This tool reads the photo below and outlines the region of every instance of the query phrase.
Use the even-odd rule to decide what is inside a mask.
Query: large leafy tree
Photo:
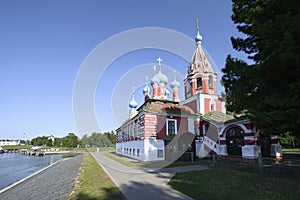
[[[232,9],[232,20],[237,26],[238,31],[245,35],[241,38],[231,38],[232,44],[234,49],[245,53],[249,57],[247,62],[237,58],[227,57],[225,68],[222,70],[224,74],[222,78],[225,87],[227,104],[227,110],[236,113],[242,113],[247,115],[251,118],[261,134],[278,134],[286,132],[290,132],[295,135],[299,136],[300,130],[300,97],[300,24],[300,1],[290,0],[233,0]]]
[[[90,136],[84,135],[83,135],[81,139],[82,143],[83,146],[98,147],[108,147],[113,146],[115,145],[115,141],[113,144],[112,139],[115,138],[114,132],[108,133],[110,132],[105,132],[104,134],[100,133],[93,132]]]

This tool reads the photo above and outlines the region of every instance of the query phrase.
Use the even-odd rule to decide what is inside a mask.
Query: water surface
[[[17,181],[22,179],[51,164],[63,158],[63,156],[61,155],[48,155],[39,157],[35,156],[23,155],[15,153],[3,153],[5,154],[0,154],[0,190],[12,184]]]

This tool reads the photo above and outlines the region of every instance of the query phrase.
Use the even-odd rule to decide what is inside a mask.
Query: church
[[[129,117],[116,131],[116,153],[142,161],[154,161],[167,160],[172,161],[177,159],[188,151],[193,152],[194,156],[199,158],[208,157],[214,154],[221,156],[233,156],[253,159],[257,158],[261,153],[264,156],[281,156],[281,146],[276,135],[268,137],[257,137],[256,130],[248,118],[237,118],[231,115],[226,114],[225,101],[221,96],[217,95],[217,73],[213,70],[212,65],[202,47],[202,36],[197,25],[197,31],[195,39],[196,48],[190,62],[187,67],[187,73],[184,79],[184,99],[180,101],[178,93],[181,84],[176,79],[176,74],[175,70],[173,80],[170,84],[172,99],[167,98],[170,94],[166,87],[168,83],[168,78],[163,72],[161,63],[163,59],[157,58],[158,66],[154,66],[154,74],[149,84],[147,79],[143,89],[144,103],[138,107],[134,97],[134,90],[129,104]]]

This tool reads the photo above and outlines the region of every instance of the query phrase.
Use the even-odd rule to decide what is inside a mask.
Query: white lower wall
[[[164,142],[163,140],[158,140],[154,138],[150,138],[148,139],[138,140],[119,143],[116,144],[116,154],[117,154],[132,158],[142,161],[152,161],[163,160],[165,159]]]
[[[220,145],[219,148],[219,155],[226,156],[228,156],[227,150],[227,146],[225,145]]]
[[[259,146],[255,145],[245,145],[243,146],[242,147],[242,157],[245,158],[257,158],[261,152],[261,148]]]
[[[203,141],[196,140],[195,143],[196,152],[196,156],[200,158],[209,157],[211,157],[210,151],[209,153],[204,147]]]

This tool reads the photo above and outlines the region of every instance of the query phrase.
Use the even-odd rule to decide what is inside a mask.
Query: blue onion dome
[[[156,74],[151,80],[151,85],[156,84],[154,83],[159,83],[160,81],[158,76],[157,75],[159,74]]]
[[[200,31],[199,26],[199,19],[196,19],[197,30],[197,34],[195,38],[196,43],[203,41],[202,40],[202,35],[201,37],[200,33],[199,29]]]
[[[129,107],[135,109],[137,107],[137,103],[134,98],[134,96],[132,96],[132,98],[130,102],[129,103]]]
[[[171,85],[171,88],[180,87],[180,83],[175,79],[170,85]]]
[[[168,80],[167,76],[161,72],[161,69],[157,75],[156,75],[159,82],[163,82],[163,83],[167,84]]]
[[[151,80],[151,84],[153,87],[154,84],[158,84],[159,82],[159,80],[156,73],[156,67],[154,64],[153,68],[154,72],[154,75],[152,79]]]
[[[170,95],[170,91],[166,89],[165,92],[165,93],[167,96]]]
[[[197,42],[201,42],[202,41],[202,37],[199,32],[198,30],[197,32],[197,36],[196,34],[195,41]]]
[[[150,93],[150,86],[149,88],[148,83],[143,89],[143,94]]]
[[[176,79],[176,72],[174,69],[174,81],[170,84],[172,89],[176,87],[179,87],[180,85],[180,84]]]

